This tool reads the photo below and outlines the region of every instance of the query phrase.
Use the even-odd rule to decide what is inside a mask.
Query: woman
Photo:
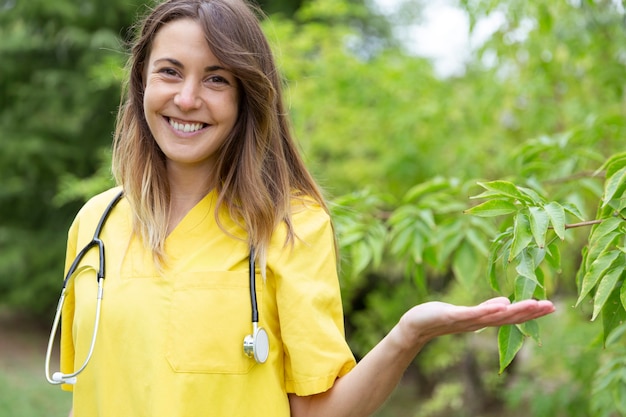
[[[332,226],[321,192],[304,166],[292,139],[281,96],[280,80],[270,49],[252,9],[241,0],[171,0],[157,6],[146,18],[132,51],[127,97],[120,110],[114,144],[113,167],[119,187],[92,198],[77,215],[68,235],[67,267],[90,239],[108,203],[123,189],[124,197],[109,214],[99,236],[107,246],[105,292],[98,336],[90,362],[74,384],[62,386],[73,391],[73,409],[76,416],[291,416],[365,416],[371,414],[389,395],[416,354],[432,337],[529,320],[555,311],[551,302],[530,300],[514,304],[501,297],[470,308],[431,302],[414,307],[358,365],[345,342]],[[71,374],[88,354],[93,329],[95,273],[99,262],[98,251],[87,252],[75,274],[63,308],[61,371]],[[269,342],[268,356],[245,355],[242,342],[247,335],[258,330],[250,321],[251,305],[248,270],[250,253],[256,264],[254,268],[259,321]]]

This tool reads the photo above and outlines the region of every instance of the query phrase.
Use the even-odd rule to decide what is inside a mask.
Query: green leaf
[[[602,236],[598,239],[590,239],[590,246],[589,248],[587,262],[592,262],[601,254],[609,250],[614,248],[617,240],[621,235],[618,231],[614,231]],[[588,263],[586,267],[591,267]]]
[[[612,156],[602,165],[598,171],[606,170],[606,174],[607,178],[613,176],[617,171],[626,166],[626,152],[622,153],[619,153]]]
[[[483,234],[487,236],[493,236],[497,234],[498,230],[490,219],[478,217],[479,216],[473,216],[469,218],[469,223],[471,224],[472,228],[478,230]]]
[[[626,311],[620,300],[620,295],[621,289],[615,289],[610,295],[602,311],[603,337],[603,341],[605,344],[612,331],[617,328],[626,321]]]
[[[430,229],[436,228],[436,224],[433,211],[430,209],[422,209],[418,211],[418,218],[422,220],[424,225],[425,225],[429,228],[426,231],[426,233],[430,233]]]
[[[619,218],[615,217],[604,219],[599,225],[595,225],[592,230],[592,232],[590,236],[590,240],[596,240],[618,228],[622,223],[623,225],[623,220]]]
[[[605,345],[608,346],[614,343],[620,343],[622,338],[626,332],[626,323],[622,323],[610,333],[607,337],[605,341]],[[621,357],[620,360],[626,364],[626,357]],[[624,288],[624,286],[621,287]]]
[[[522,276],[539,284],[535,271],[536,265],[533,257],[529,254],[527,250],[524,250],[517,259],[518,259],[518,263],[516,267],[516,272]]]
[[[537,192],[529,188],[518,186],[518,190],[526,196],[529,197],[526,199],[530,200],[530,204],[536,205],[540,205],[544,203],[545,199],[540,196]]]
[[[496,264],[498,257],[498,251],[493,249],[493,244],[491,249],[489,257],[487,263],[487,271],[488,279],[492,289],[493,289],[497,292],[500,292],[500,287],[499,285]]]
[[[616,194],[626,183],[626,167],[623,167],[606,180],[604,191],[603,202],[602,207],[606,206],[613,198]]]
[[[524,300],[532,298],[536,289],[537,285],[536,281],[520,275],[515,280],[515,300]]]
[[[541,346],[541,341],[539,333],[539,326],[536,320],[531,320],[526,322],[522,323],[517,326],[524,336],[530,337],[537,343]]]
[[[580,220],[584,220],[584,216],[580,210],[576,205],[572,203],[567,202],[562,204],[563,207],[565,211],[571,214]]]
[[[547,246],[547,254],[546,261],[551,268],[560,273],[561,271],[561,255],[560,250],[558,244],[553,243]]]
[[[454,253],[454,257],[452,263],[452,269],[455,276],[459,281],[468,291],[476,287],[476,282],[479,275],[481,263],[477,261],[477,254],[467,242],[463,242],[457,251]]]
[[[621,219],[613,217],[603,220],[601,224],[593,226],[589,239],[589,244],[588,255],[582,264],[586,268],[590,268],[590,263],[596,259],[601,253],[605,251],[614,244],[616,240],[621,234],[621,232],[616,230],[623,222]]]
[[[553,228],[558,237],[562,240],[566,239],[565,238],[565,214],[564,209],[559,203],[555,202],[551,202],[544,206],[545,210],[549,217]]]
[[[529,209],[530,216],[529,216],[531,231],[536,243],[539,248],[543,248],[545,245],[545,241],[548,228],[549,224],[549,217],[546,211],[542,207],[531,206]]]
[[[583,278],[582,283],[582,287],[576,305],[577,306],[596,285],[598,282],[613,265],[614,261],[623,253],[617,250],[604,252],[594,261],[592,263],[589,269]]]
[[[423,255],[425,248],[425,242],[423,238],[416,238],[412,243],[410,250],[410,255],[412,260],[417,264],[421,264],[423,260]]]
[[[531,226],[527,216],[523,212],[518,212],[515,217],[514,222],[514,232],[512,245],[508,260],[510,262],[519,255],[522,251],[528,247],[532,240]]]
[[[414,230],[407,228],[405,229],[401,229],[393,234],[391,237],[390,248],[391,253],[395,255],[403,256],[411,251],[411,247],[416,245],[420,245],[422,240],[423,239],[421,235],[414,233]]]
[[[384,224],[376,222],[371,228],[368,238],[368,243],[372,251],[372,263],[374,268],[379,267],[382,262],[382,260],[387,240],[387,229]]]
[[[499,373],[501,374],[512,361],[523,345],[523,340],[524,338],[522,332],[514,325],[506,325],[501,327],[500,328],[498,334],[498,345],[500,368]]]
[[[440,191],[445,190],[450,188],[450,183],[446,180],[440,177],[438,177],[429,181],[423,182],[413,187],[407,192],[403,198],[403,202],[407,203],[412,202],[418,201],[422,196]]]
[[[516,186],[512,183],[508,181],[496,180],[497,181],[485,182],[478,182],[478,186],[479,185],[484,188],[489,192],[490,192],[489,196],[498,196],[510,198],[515,200],[528,201],[528,198],[520,192]],[[475,197],[479,199],[479,196]]]
[[[346,247],[351,245],[363,239],[364,234],[363,230],[356,228],[343,228],[348,225],[343,225],[342,228],[341,233],[338,233],[339,241],[342,247]]]
[[[590,265],[588,267],[587,262],[589,258],[588,253],[589,249],[588,246],[584,246],[581,251],[581,261],[580,266],[577,272],[576,271],[575,281],[578,292],[580,293],[582,286],[583,279],[586,274],[588,270]]]
[[[439,250],[437,256],[437,265],[442,266],[447,262],[451,255],[451,254],[455,252],[465,237],[458,223],[444,225],[440,230],[438,238],[438,244]]]
[[[464,213],[470,214],[482,217],[494,217],[513,213],[517,211],[517,206],[509,201],[496,199],[494,200],[490,200],[473,207],[464,211]]]
[[[545,248],[529,247],[528,250],[529,254],[532,256],[535,267],[535,268],[545,259],[546,253],[547,252]]]
[[[611,391],[613,402],[617,410],[620,415],[626,415],[626,386],[622,378],[621,383],[616,383],[611,387]],[[624,376],[621,377],[624,378]]]
[[[538,285],[535,291],[533,298],[538,299],[546,299],[547,297],[545,285],[545,279],[544,274],[541,268],[536,268],[535,273],[536,271],[536,276],[538,284]]]
[[[491,286],[495,291],[500,292],[500,289],[498,281],[497,268],[497,263],[500,258],[504,249],[508,246],[512,233],[509,229],[507,231],[500,233],[493,241],[489,250],[489,255],[487,263],[487,272],[489,281]]]
[[[613,291],[619,279],[623,274],[626,263],[623,256],[621,258],[621,262],[616,261],[613,267],[604,276],[598,285],[598,287],[594,297],[594,306],[591,320],[594,321],[603,308],[610,295]]]
[[[372,259],[372,254],[368,246],[365,241],[360,241],[353,245],[351,253],[352,255],[352,272],[354,276],[358,275],[367,268]]]
[[[488,256],[489,250],[485,242],[485,239],[480,236],[475,229],[469,229],[466,233],[465,237],[468,242],[477,250],[477,252],[485,256]]]

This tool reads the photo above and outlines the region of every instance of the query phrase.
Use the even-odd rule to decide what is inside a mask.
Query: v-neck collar
[[[181,238],[185,238],[191,233],[211,215],[214,211],[217,198],[217,194],[215,190],[211,190],[194,206],[189,210],[181,220],[174,228],[166,238],[166,244],[172,243]]]

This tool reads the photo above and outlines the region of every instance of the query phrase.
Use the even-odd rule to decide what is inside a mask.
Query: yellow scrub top
[[[132,233],[130,207],[124,198],[112,211],[101,232],[105,248],[106,269],[100,326],[92,359],[74,386],[63,385],[64,389],[73,390],[74,417],[247,417],[252,415],[278,417],[290,415],[287,393],[309,395],[325,391],[356,365],[345,339],[332,229],[328,215],[315,203],[294,203],[293,222],[296,238],[294,246],[285,245],[285,230],[282,225],[275,233],[268,251],[266,280],[257,270],[256,283],[260,325],[268,332],[271,353],[266,363],[258,364],[243,353],[243,338],[252,332],[247,243],[224,232],[217,224],[214,213],[217,193],[211,192],[191,210],[166,239],[165,246],[168,262],[163,273],[156,272],[151,254]],[[96,273],[98,266],[98,250],[91,249],[68,284],[68,293],[62,314],[61,371],[68,374],[82,364],[90,345],[96,302]],[[79,212],[69,231],[66,270],[82,247],[93,238],[95,228],[106,206],[121,189],[116,188],[92,198]],[[222,226],[240,239],[245,234],[222,210],[220,214]]]

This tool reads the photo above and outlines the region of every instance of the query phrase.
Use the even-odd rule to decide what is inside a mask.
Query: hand
[[[554,312],[555,308],[552,302],[545,300],[540,301],[528,300],[512,303],[505,297],[496,297],[475,306],[458,306],[440,302],[429,302],[415,306],[403,315],[400,321],[399,326],[407,342],[414,346],[421,345],[434,338],[443,335],[474,331],[486,327],[522,323]]]

